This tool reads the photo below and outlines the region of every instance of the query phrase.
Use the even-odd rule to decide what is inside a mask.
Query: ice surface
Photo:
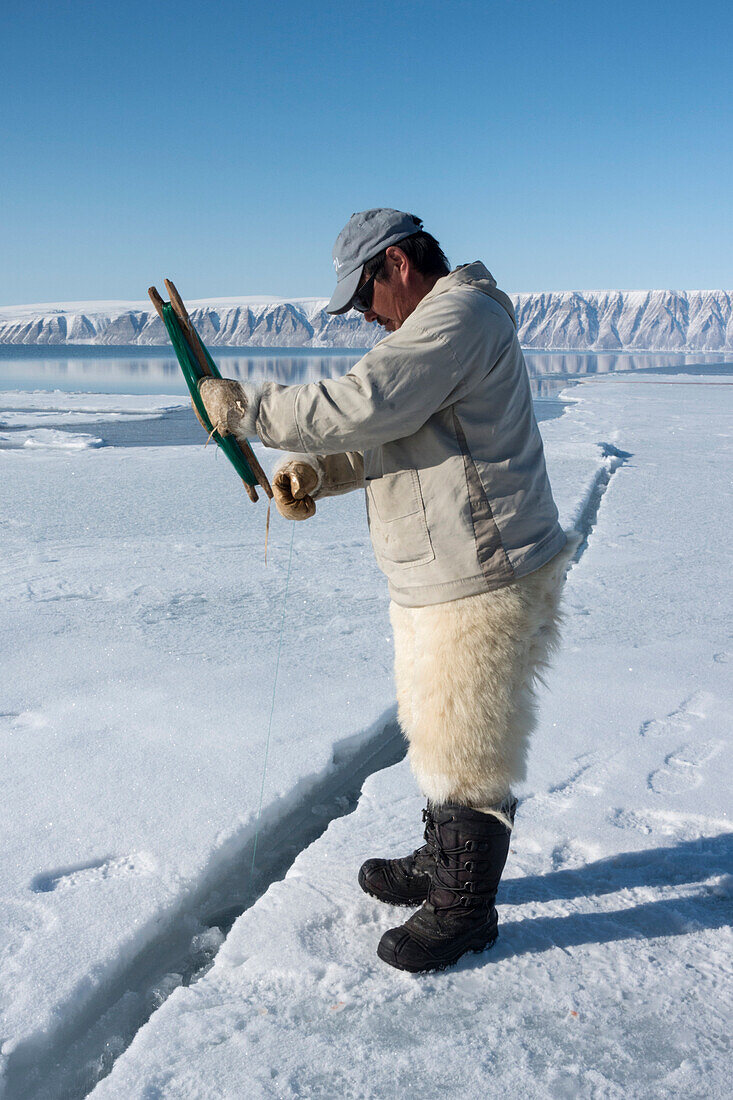
[[[74,433],[46,428],[38,428],[29,430],[16,430],[12,432],[0,432],[0,449],[16,449],[20,448],[31,449],[43,448],[47,449],[78,450],[103,446],[103,439],[84,433]]]
[[[357,812],[337,820],[235,924],[210,971],[186,989],[184,968],[205,970],[222,937],[205,923],[227,894],[253,839],[281,627],[283,636],[261,825],[265,840],[290,813],[291,833],[278,842],[295,854],[319,800],[338,796],[323,780],[393,719],[391,648],[385,585],[373,562],[359,493],[321,503],[315,519],[293,528],[273,514],[268,565],[263,562],[264,506],[252,507],[222,455],[190,447],[57,451],[2,450],[0,717],[3,851],[0,855],[0,1053],[9,1099],[82,1095],[109,1066],[152,1007],[162,1004],[94,1095],[135,1097],[495,1095],[723,1096],[730,1016],[722,995],[730,976],[730,825],[725,802],[731,771],[728,743],[733,652],[722,579],[729,575],[725,459],[730,453],[730,388],[604,381],[575,388],[572,411],[542,426],[553,484],[564,519],[588,521],[608,480],[586,553],[570,576],[565,647],[546,691],[503,896],[499,945],[442,976],[415,979],[387,969],[374,956],[379,934],[404,915],[360,894],[354,875],[366,855],[407,851],[419,838],[419,800],[405,763],[371,776]],[[286,616],[281,618],[292,534],[294,538]],[[22,397],[11,406],[30,415],[35,398]]]
[[[414,977],[385,968],[374,954],[380,934],[405,916],[359,892],[357,867],[368,855],[405,853],[419,840],[420,805],[405,762],[369,778],[356,813],[336,821],[235,925],[209,973],[193,986],[176,990],[93,1094],[97,1097],[419,1097],[466,1096],[728,1097],[733,943],[730,877],[733,837],[729,815],[732,652],[728,592],[730,552],[722,534],[729,516],[731,388],[586,383],[572,412],[542,427],[567,515],[567,475],[591,441],[630,456],[614,467],[585,553],[569,578],[564,648],[542,696],[541,719],[501,898],[499,943],[489,954],[470,956],[445,975]]]
[[[273,512],[267,566],[264,562],[265,504],[253,508],[223,455],[202,446],[68,451],[0,449],[2,564],[0,592],[0,741],[3,757],[1,817],[4,842],[0,858],[0,1063],[6,1070],[9,1096],[31,1097],[46,1081],[51,1095],[66,1095],[54,1063],[74,1037],[104,1015],[147,949],[160,956],[199,933],[211,893],[252,840],[258,807],[292,533],[295,539],[262,818],[263,829],[302,801],[352,745],[386,727],[394,709],[386,585],[373,560],[361,493],[320,504],[316,518],[294,529]],[[161,408],[157,399],[38,393],[7,395],[10,412],[149,413]],[[600,461],[592,443],[582,458],[584,484]],[[132,1003],[117,1012],[115,1028],[136,1017]],[[566,513],[576,505],[576,477],[571,478]],[[276,456],[259,448],[263,464],[269,467]]]
[[[178,408],[187,407],[189,402],[173,401],[168,395],[87,393],[40,390],[33,392],[6,390],[0,394],[0,426],[28,426],[41,422],[41,418],[57,418],[71,424],[79,420],[157,417]]]

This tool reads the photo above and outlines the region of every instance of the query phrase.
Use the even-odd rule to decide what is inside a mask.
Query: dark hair
[[[422,229],[422,220],[411,214],[418,231],[396,242],[395,246],[402,250],[419,273],[425,276],[443,276],[449,274],[450,268],[448,260],[438,242],[433,236]],[[366,262],[363,269],[365,280],[374,276],[379,277],[386,260],[386,248]]]

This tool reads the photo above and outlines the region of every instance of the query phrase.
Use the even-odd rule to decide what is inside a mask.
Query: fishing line
[[[258,810],[256,821],[252,861],[250,873],[250,885],[254,875],[255,863],[267,768],[276,695],[277,683],[284,631],[285,616],[292,561],[295,523],[291,521],[291,536],[285,587],[282,604],[282,613],[276,661],[271,706],[266,739],[264,762]]]

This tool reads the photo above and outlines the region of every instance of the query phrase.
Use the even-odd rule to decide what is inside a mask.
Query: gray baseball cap
[[[411,214],[388,208],[375,208],[352,215],[348,222],[337,238],[333,250],[333,261],[337,276],[337,286],[325,310],[332,314],[342,314],[348,310],[359,285],[362,268],[366,262],[384,249],[419,231],[422,223]]]

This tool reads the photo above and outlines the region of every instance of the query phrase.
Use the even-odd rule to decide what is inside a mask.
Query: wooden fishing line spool
[[[221,377],[217,367],[195,329],[184,303],[174,284],[165,278],[165,285],[171,299],[167,304],[154,286],[149,288],[148,294],[168,333],[199,419],[205,429],[223,451],[238,473],[252,502],[258,501],[256,485],[260,486],[270,501],[274,497],[267,477],[247,441],[234,439],[231,435],[222,436],[211,423],[198,390],[198,384],[203,377]]]

